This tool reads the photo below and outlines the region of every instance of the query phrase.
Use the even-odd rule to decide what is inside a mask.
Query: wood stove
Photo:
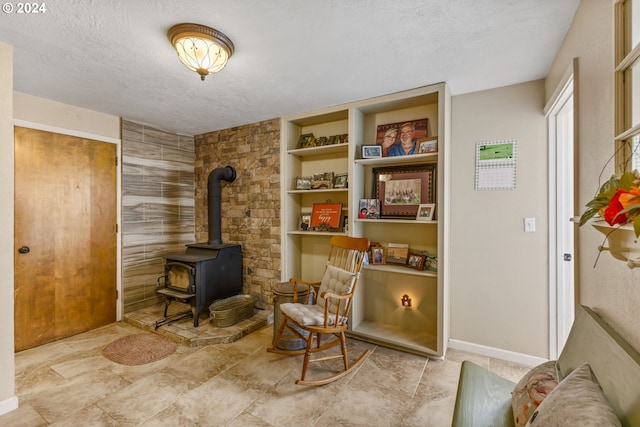
[[[243,288],[242,267],[242,250],[239,244],[222,244],[221,239],[221,211],[220,207],[221,181],[234,182],[236,175],[235,169],[229,166],[212,170],[208,178],[208,214],[209,226],[207,243],[189,244],[185,253],[164,256],[164,275],[158,278],[158,293],[166,296],[164,318],[156,322],[155,328],[192,315],[195,328],[199,325],[200,314],[214,301],[230,297],[241,293]],[[173,300],[191,304],[191,310],[168,317],[168,307]]]
[[[181,319],[188,316],[193,316],[195,327],[199,326],[199,318],[202,312],[215,301],[242,293],[242,251],[240,245],[224,244],[189,244],[185,253],[166,255],[164,265],[165,274],[158,278],[158,293],[166,296],[164,318],[156,323],[156,327]],[[168,307],[172,301],[188,302],[191,306],[191,310],[171,317],[167,316]]]

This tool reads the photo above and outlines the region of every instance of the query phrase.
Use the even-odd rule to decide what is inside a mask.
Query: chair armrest
[[[461,369],[453,416],[452,427],[514,427],[511,393],[515,387],[514,383],[487,370],[469,361],[463,361]]]
[[[310,300],[312,292],[316,292],[316,295],[321,284],[321,282],[312,282],[306,281],[302,279],[296,278],[289,278],[289,282],[293,283],[294,292],[293,299],[294,303],[298,302],[298,284],[304,285],[308,290],[306,298],[304,302],[306,304],[308,304]]]

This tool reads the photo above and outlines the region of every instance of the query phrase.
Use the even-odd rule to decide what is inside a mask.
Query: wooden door
[[[116,321],[116,145],[82,138],[17,127],[15,127],[15,350],[19,351],[80,333]]]

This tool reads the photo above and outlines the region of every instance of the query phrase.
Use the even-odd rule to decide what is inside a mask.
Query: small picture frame
[[[362,158],[365,159],[374,158],[378,158],[382,157],[382,147],[379,145],[362,145]]]
[[[435,204],[431,203],[427,204],[421,204],[419,205],[416,217],[417,222],[418,221],[429,221],[433,220],[435,208]]]
[[[295,180],[295,189],[298,190],[309,190],[311,189],[312,177],[296,177]]]
[[[371,264],[376,265],[381,265],[386,264],[386,255],[383,247],[381,246],[372,246],[371,249]]]
[[[417,140],[417,147],[416,154],[432,153],[436,153],[438,149],[437,146],[438,145],[437,136],[432,137],[424,138]]]
[[[315,173],[312,178],[311,185],[311,189],[315,190],[320,189],[329,189],[333,188],[334,180],[334,172],[324,172],[322,173]]]
[[[308,231],[310,227],[311,219],[311,213],[302,213],[300,216],[299,230],[302,231]]]
[[[346,173],[338,173],[340,174],[335,174],[333,187],[336,188],[347,188],[348,186],[348,174]]]
[[[407,267],[412,268],[418,270],[423,270],[426,257],[425,255],[417,253],[410,252],[408,255],[407,262]]]
[[[363,219],[380,219],[380,201],[377,199],[360,199],[359,203],[358,218]]]

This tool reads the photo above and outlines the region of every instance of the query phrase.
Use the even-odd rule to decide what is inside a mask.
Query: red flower
[[[621,195],[629,192],[625,190],[618,189],[615,194],[611,199],[609,204],[606,208],[604,212],[605,219],[608,224],[612,226],[616,224],[625,224],[627,221],[627,215],[626,213],[616,216],[623,208],[620,198]]]

